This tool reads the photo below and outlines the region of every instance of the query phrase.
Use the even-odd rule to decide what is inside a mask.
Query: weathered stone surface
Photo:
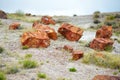
[[[23,33],[23,35],[21,37],[21,42],[23,46],[34,47],[32,48],[44,47],[48,47],[50,44],[50,40],[46,33],[47,32],[41,31],[38,31],[34,32],[27,32]]]
[[[77,41],[81,38],[83,31],[83,30],[79,28],[67,23],[63,23],[59,29],[58,28],[58,32],[62,34],[65,38],[71,41]]]
[[[15,22],[11,24],[10,23],[9,30],[14,30],[19,28],[20,27],[20,23],[16,22]]]
[[[110,39],[110,38],[112,35],[112,26],[103,26],[101,29],[97,30],[96,34],[96,38],[103,38]]]
[[[50,39],[56,40],[57,38],[57,34],[54,29],[49,27],[49,26],[41,24],[38,24],[32,28],[35,28],[33,29],[45,31]]]
[[[66,51],[72,52],[73,50],[73,48],[72,47],[68,45],[64,45],[63,49],[68,50]]]
[[[103,75],[97,75],[91,80],[120,80],[120,77],[116,76]]]
[[[5,19],[7,19],[7,15],[4,11],[0,10],[0,18]]]
[[[108,46],[112,46],[113,45],[113,41],[109,39],[100,38],[96,38],[90,43],[90,47],[97,50],[103,50]]]
[[[53,18],[49,16],[43,16],[41,19],[41,23],[48,25],[51,24],[55,25],[56,24],[55,20],[51,19]]]
[[[72,52],[73,59],[72,57],[73,60],[77,60],[83,57],[84,53],[83,52],[79,50],[76,50]]]

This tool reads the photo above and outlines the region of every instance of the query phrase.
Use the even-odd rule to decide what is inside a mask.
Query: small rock
[[[64,45],[63,49],[68,50],[66,51],[72,52],[73,50],[73,48],[72,47],[68,45]]]
[[[19,28],[20,27],[20,23],[16,22],[15,22],[11,24],[10,23],[9,30],[14,30]]]
[[[81,58],[82,58],[84,53],[82,51],[78,50],[74,51],[72,53],[73,58],[71,59],[76,60],[77,60]]]

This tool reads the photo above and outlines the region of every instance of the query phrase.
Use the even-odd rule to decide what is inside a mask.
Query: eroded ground
[[[61,21],[65,22],[69,22],[82,28],[84,31],[82,38],[77,42],[72,42],[67,40],[62,36],[59,33],[58,35],[58,39],[54,41],[55,40],[51,40],[50,46],[47,48],[31,48],[23,50],[20,41],[20,36],[24,33],[22,32],[28,31],[32,29],[32,22],[27,22],[19,20],[7,19],[0,19],[2,23],[2,25],[0,25],[0,46],[4,48],[5,50],[0,55],[0,68],[3,70],[5,70],[7,66],[12,66],[17,65],[19,68],[19,72],[15,74],[7,74],[7,80],[37,80],[37,74],[38,72],[42,72],[46,74],[47,76],[47,78],[42,80],[91,80],[94,76],[98,74],[102,74],[113,75],[113,73],[117,70],[113,69],[105,68],[98,67],[94,65],[88,65],[81,63],[81,59],[76,61],[71,61],[72,55],[72,54],[62,49],[62,48],[64,45],[68,45],[72,46],[75,50],[81,50],[85,53],[89,53],[96,52],[91,48],[84,46],[93,39],[94,39],[95,35],[95,30],[88,29],[92,24],[93,21],[91,16],[83,16],[81,17],[67,17],[63,18],[59,17],[55,17],[55,19]],[[21,67],[20,61],[21,61],[25,58],[23,57],[27,54],[32,54],[32,60],[34,60],[38,62],[38,67],[31,69],[25,69]],[[9,25],[13,22],[20,22],[22,29],[16,30],[9,30]],[[110,53],[115,53],[118,55],[120,52],[120,45],[116,40],[114,44],[115,47],[113,51]],[[60,26],[60,23],[55,24],[57,25],[49,25],[57,31]],[[77,72],[71,72],[70,73],[69,68],[74,67],[77,69]],[[116,36],[115,36],[111,36],[114,38],[120,38]],[[120,76],[120,72],[116,75]]]

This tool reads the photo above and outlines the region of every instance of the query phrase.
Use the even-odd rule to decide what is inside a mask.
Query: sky
[[[72,16],[73,14],[80,15],[86,15],[91,14],[96,11],[105,12],[114,12],[119,11],[120,13],[120,0],[0,0],[0,9],[5,11],[6,12],[13,13],[17,11],[17,10],[21,10],[26,13],[29,13],[41,15],[65,15]]]

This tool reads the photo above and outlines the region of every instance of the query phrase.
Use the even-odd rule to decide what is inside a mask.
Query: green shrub
[[[32,56],[32,54],[27,54],[26,53],[25,58],[31,58]]]
[[[21,10],[17,10],[15,14],[18,16],[22,17],[23,15],[24,17],[24,12]]]
[[[113,50],[113,46],[107,46],[105,49],[105,51],[111,52]]]
[[[0,52],[1,54],[4,50],[1,46],[0,48]]]
[[[19,70],[17,66],[13,66],[8,68],[6,73],[9,74],[14,74],[18,72],[19,72]]]
[[[93,14],[93,16],[94,20],[95,18],[99,18],[100,16],[100,11],[95,11]]]
[[[83,63],[90,64],[94,64],[98,66],[109,68],[116,69],[120,69],[120,55],[111,54],[107,53],[101,53],[100,55],[102,56],[95,56],[99,54],[98,53],[87,53],[89,54],[85,54],[82,60]]]
[[[0,72],[0,80],[6,80],[6,75],[2,72]]]
[[[24,68],[29,68],[27,69],[32,68],[38,67],[37,66],[37,62],[36,61],[28,60],[24,60],[22,63]]]
[[[115,17],[116,18],[120,18],[120,14],[116,14]]]
[[[115,18],[115,16],[113,15],[108,15],[106,18],[106,20],[114,20]]]
[[[0,25],[2,25],[1,19],[0,21]]]
[[[100,20],[96,19],[92,22],[95,24],[97,24],[101,22]]]
[[[113,72],[113,75],[116,75],[120,72]]]
[[[77,71],[76,68],[73,67],[68,69],[70,70],[68,71],[72,72],[76,72]]]
[[[44,73],[39,73],[37,74],[38,78],[46,78],[46,74]]]
[[[22,46],[23,51],[24,49],[28,49],[30,47],[26,46]]]

